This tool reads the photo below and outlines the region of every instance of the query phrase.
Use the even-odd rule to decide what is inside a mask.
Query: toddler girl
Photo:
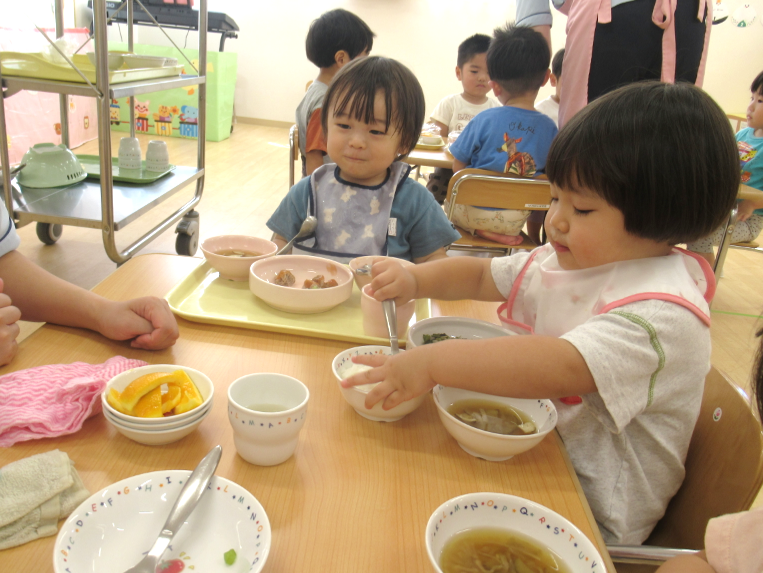
[[[684,462],[710,364],[709,301],[716,287],[709,267],[702,259],[672,246],[704,235],[719,224],[735,200],[740,177],[733,134],[724,113],[704,92],[692,86],[648,82],[623,87],[597,100],[571,119],[551,145],[547,165],[553,200],[544,224],[550,243],[527,253],[490,260],[462,257],[404,269],[391,260],[374,264],[372,288],[377,299],[437,298],[503,301],[498,314],[506,328],[525,335],[481,340],[452,340],[424,346],[390,357],[357,357],[356,362],[376,367],[343,381],[344,386],[381,382],[367,396],[366,407],[381,401],[386,409],[429,390],[436,384],[465,388],[494,395],[554,399],[559,415],[558,428],[607,543],[640,543],[645,540],[684,478]]]
[[[399,161],[415,147],[423,123],[425,106],[423,90],[412,72],[396,61],[381,57],[367,57],[352,62],[338,72],[326,93],[321,118],[329,155],[335,163],[323,165],[291,188],[266,225],[274,232],[274,241],[281,246],[296,235],[308,213],[318,218],[318,225],[313,235],[295,244],[295,251],[327,257],[343,262],[362,255],[388,255],[418,262],[445,257],[444,247],[460,237],[426,187],[407,177],[412,167]]]

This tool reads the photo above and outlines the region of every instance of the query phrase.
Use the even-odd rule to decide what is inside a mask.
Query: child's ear
[[[349,63],[351,60],[349,53],[344,50],[338,50],[335,55],[335,62],[338,66],[340,68]]]
[[[462,72],[462,70],[457,65],[455,69],[456,73],[456,76],[458,81],[462,81],[462,76],[461,78]]]
[[[491,80],[487,83],[491,87],[496,98],[500,97],[500,96],[503,92],[503,91],[502,87],[498,83]]]
[[[541,86],[541,87],[546,85],[548,82],[551,75],[551,73],[550,69],[547,69],[546,71],[544,80]],[[553,81],[552,83],[552,87],[554,85]]]
[[[551,87],[556,87],[558,80],[555,74],[551,73],[548,78],[550,82]]]

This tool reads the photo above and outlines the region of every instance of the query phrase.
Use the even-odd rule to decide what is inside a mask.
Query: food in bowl
[[[507,330],[496,324],[476,319],[462,317],[443,316],[424,319],[411,326],[407,336],[407,348],[413,348],[425,344],[425,336],[440,338],[444,334],[452,338],[456,337],[471,340],[480,340],[497,337],[512,336],[513,332]]]
[[[570,570],[560,557],[547,547],[524,535],[511,531],[489,527],[465,530],[455,535],[445,544],[440,557],[440,567],[444,573],[482,573],[488,571],[494,573],[570,573]]]
[[[263,253],[251,251],[242,250],[234,249],[229,249],[225,250],[222,250],[215,253],[222,256],[231,257],[258,257],[263,255]]]
[[[238,281],[247,281],[251,265],[256,261],[274,255],[278,248],[276,244],[271,241],[257,237],[241,235],[221,235],[205,239],[200,246],[208,264],[218,272],[220,279]]]
[[[317,275],[310,279],[306,279],[304,283],[302,288],[309,289],[317,289],[330,288],[338,286],[336,279],[332,279],[326,282],[323,275]]]
[[[202,404],[203,400],[197,387],[185,371],[177,370],[171,373],[163,372],[157,372],[141,376],[132,382],[121,392],[111,387],[107,395],[107,400],[110,406],[122,414],[143,418],[157,418],[182,414],[192,410]],[[166,392],[162,392],[162,387],[166,388]]]
[[[446,340],[465,339],[465,338],[461,336],[452,336],[445,333],[436,333],[432,334],[423,334],[423,345],[444,341]]]
[[[488,432],[504,435],[525,435],[537,433],[537,428],[530,416],[521,410],[510,405],[488,400],[474,399],[456,401],[447,408],[448,413],[470,426]]]

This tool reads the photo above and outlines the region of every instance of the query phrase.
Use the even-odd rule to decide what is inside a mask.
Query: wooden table
[[[0,451],[0,465],[57,448],[69,455],[91,493],[129,476],[162,469],[191,469],[216,443],[224,447],[217,473],[252,491],[267,511],[273,530],[273,544],[264,572],[431,571],[423,537],[429,516],[441,503],[455,496],[474,491],[505,492],[535,500],[570,519],[598,545],[610,572],[615,572],[559,437],[554,431],[535,449],[502,463],[490,463],[467,455],[441,426],[433,402],[427,398],[421,408],[398,423],[374,423],[359,417],[343,399],[330,368],[333,357],[351,343],[195,323],[179,319],[180,339],[172,348],[158,352],[137,350],[86,331],[47,325],[23,341],[12,365],[0,369],[0,374],[40,365],[78,361],[100,363],[115,355],[193,367],[209,375],[215,384],[216,399],[211,414],[194,433],[176,443],[158,447],[143,446],[118,434],[100,414],[86,421],[80,432],[59,438],[24,442]],[[301,379],[312,392],[307,417],[295,456],[277,467],[260,467],[248,464],[236,454],[226,412],[226,391],[231,382],[244,374],[266,371],[279,372]],[[169,255],[149,254],[132,258],[93,290],[116,301],[149,294],[163,296],[200,262],[196,259]],[[52,572],[53,536],[0,552],[0,572]],[[464,302],[434,304],[437,313],[469,316],[495,321],[495,304]]]
[[[401,160],[409,164],[419,166],[425,166],[452,169],[454,157],[444,148],[437,150],[426,150],[415,148],[411,153]]]

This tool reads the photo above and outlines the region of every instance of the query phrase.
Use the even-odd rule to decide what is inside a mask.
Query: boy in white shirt
[[[456,78],[462,83],[463,89],[462,93],[449,95],[439,102],[431,116],[432,122],[439,127],[442,138],[446,141],[450,132],[463,130],[469,122],[481,111],[501,105],[498,101],[487,95],[491,89],[488,83],[490,79],[487,70],[486,54],[491,40],[489,36],[482,34],[475,34],[459,44],[456,71]],[[453,174],[452,170],[437,168],[430,177],[427,187],[434,195],[438,202],[442,204],[447,193],[448,183]]]
[[[540,102],[535,106],[536,110],[548,116],[558,125],[558,120],[563,62],[565,50],[561,48],[554,56],[552,60],[550,79],[551,86],[555,88],[555,93]]]

